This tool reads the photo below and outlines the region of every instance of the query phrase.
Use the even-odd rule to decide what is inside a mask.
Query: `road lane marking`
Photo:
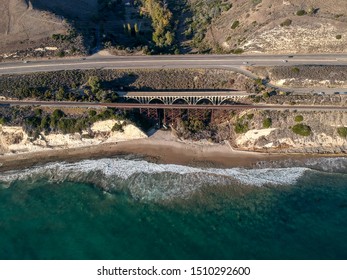
[[[188,63],[190,62],[206,64],[215,63],[226,63],[228,62],[233,63],[242,63],[243,60],[239,57],[238,60],[233,59],[227,60],[208,60],[210,59],[202,60],[191,59],[187,60],[145,60],[123,61],[118,60],[114,61],[87,61],[72,63],[43,64],[20,65],[16,66],[0,67],[0,70],[21,69],[25,69],[38,68],[42,67],[45,68],[63,66],[82,66],[86,65],[107,64],[130,64],[134,63],[139,64],[143,63],[146,64],[154,64],[169,63],[173,64],[182,63]],[[316,62],[336,62],[336,60],[302,60],[304,59],[296,60],[291,60],[289,64],[273,59],[253,59],[248,61],[249,63],[256,62],[271,62],[286,65],[291,64],[297,62],[305,62],[309,63]],[[215,66],[221,66],[216,64]],[[234,65],[239,66],[238,64]]]

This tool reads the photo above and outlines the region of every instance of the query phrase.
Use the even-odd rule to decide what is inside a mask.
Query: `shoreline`
[[[292,154],[285,154],[263,153],[233,150],[226,144],[213,144],[185,141],[180,141],[164,132],[160,132],[159,135],[154,135],[149,138],[102,144],[97,145],[66,149],[59,149],[0,156],[0,172],[15,170],[19,170],[53,162],[75,162],[83,160],[92,159],[110,158],[118,156],[131,155],[156,163],[167,164],[175,164],[189,166],[221,168],[230,168],[241,167],[250,168],[255,167],[261,162],[278,162],[288,160],[294,160],[303,161],[308,158],[327,157],[343,157],[343,155],[338,155]]]

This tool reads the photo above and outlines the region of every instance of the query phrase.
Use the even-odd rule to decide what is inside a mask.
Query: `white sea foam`
[[[327,157],[328,158],[312,158],[306,161],[305,163],[308,167],[327,172],[334,172],[347,173],[347,157],[335,157],[331,158]]]
[[[87,160],[75,163],[54,163],[21,171],[13,171],[0,174],[0,181],[9,183],[15,180],[25,180],[44,176],[54,181],[74,180],[97,183],[107,190],[121,186],[128,188],[133,196],[139,199],[168,199],[174,197],[185,197],[205,185],[222,185],[229,184],[233,181],[237,181],[243,184],[260,187],[267,184],[278,185],[287,185],[294,184],[304,173],[308,169],[303,167],[285,168],[247,169],[239,168],[225,169],[192,167],[170,164],[156,164],[141,160],[130,160],[118,158],[111,159]]]
[[[278,185],[283,184],[294,184],[307,168],[298,167],[288,168],[275,168],[253,169],[234,168],[230,169],[202,168],[193,167],[171,164],[156,164],[141,160],[111,159],[102,159],[100,160],[86,160],[75,163],[54,163],[21,171],[14,171],[6,172],[0,175],[0,181],[9,181],[25,179],[34,175],[44,174],[51,175],[55,175],[61,178],[70,173],[87,173],[99,171],[106,177],[115,176],[125,180],[134,175],[140,173],[151,174],[168,172],[182,175],[200,173],[230,177],[238,180],[242,183],[257,186],[261,186],[267,183]]]
[[[305,160],[299,159],[288,159],[274,162],[270,161],[257,162],[257,166],[260,168],[290,168],[294,166],[300,167],[304,167],[308,168],[312,170],[321,171],[332,173],[338,173],[347,174],[347,157],[316,157],[312,158],[309,158]]]

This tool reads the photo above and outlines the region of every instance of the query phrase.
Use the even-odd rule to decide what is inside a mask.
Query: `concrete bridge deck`
[[[227,101],[238,102],[252,95],[254,95],[243,91],[147,91],[130,91],[128,92],[118,92],[119,96],[128,101],[134,100],[139,103],[144,104],[156,103],[169,104],[183,103],[191,105],[199,104],[200,102],[207,101],[214,105],[221,105]]]

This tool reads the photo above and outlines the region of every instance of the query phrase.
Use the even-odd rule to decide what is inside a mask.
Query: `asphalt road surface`
[[[22,62],[9,62],[0,64],[0,74],[17,74],[63,70],[86,69],[114,69],[149,68],[239,68],[242,66],[275,66],[286,65],[290,66],[299,65],[347,65],[347,54],[323,54],[321,55],[317,54],[315,55],[223,55],[172,55],[150,56],[105,56],[97,55],[86,58],[73,58],[57,60],[42,60]]]

